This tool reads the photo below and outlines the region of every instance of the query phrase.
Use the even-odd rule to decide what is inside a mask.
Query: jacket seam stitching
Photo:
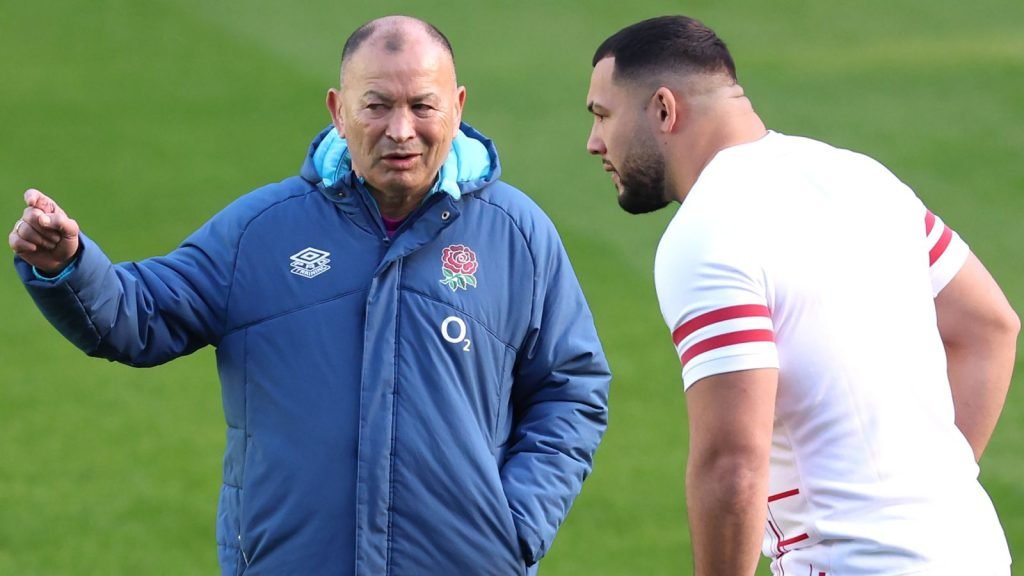
[[[442,300],[436,298],[418,290],[410,288],[405,288],[404,290],[425,299],[441,305],[465,315],[481,326],[484,330],[504,346],[514,352],[519,352],[517,347],[504,341],[501,337],[492,330],[481,320],[464,310]]]
[[[366,287],[355,289],[304,305],[250,321],[232,328],[223,334],[225,338],[237,332],[244,331],[256,325],[302,311],[307,309],[325,304],[348,297],[354,294],[367,291]]]
[[[500,446],[504,446],[509,442],[507,437],[503,443],[497,443],[497,438],[499,427],[504,415],[503,405],[501,401],[505,386],[504,375],[508,373],[508,355],[503,355],[499,377],[494,399],[494,405],[499,409],[492,426],[491,435],[492,452],[495,452]],[[508,386],[510,392],[515,381],[514,376]]]
[[[244,528],[244,479],[247,472],[246,467],[249,434],[248,429],[248,357],[249,353],[248,338],[248,331],[246,330],[242,338],[242,380],[241,384],[242,400],[242,448],[241,461],[239,465],[241,472],[239,479],[238,511],[237,515],[238,523],[237,527],[239,556],[241,560],[245,560],[245,555],[243,534]],[[238,565],[240,569],[242,564],[240,560]]]
[[[402,314],[401,298],[396,293],[397,307],[396,305],[394,349],[392,354],[393,362],[393,371],[391,429],[391,456],[389,464],[389,476],[388,525],[386,559],[385,564],[385,574],[391,574],[393,527],[394,513],[393,509],[394,503],[394,469],[397,456],[396,452],[397,442],[397,423],[399,352],[399,339],[397,335],[400,333]],[[404,270],[401,258],[396,262],[397,272],[397,290],[400,294]]]
[[[110,328],[105,333],[100,330],[99,326],[95,323],[89,310],[82,301],[76,289],[69,283],[65,283],[66,287],[74,297],[76,303],[79,307],[88,321],[90,328],[97,339],[96,343],[93,347],[93,352],[98,351],[106,339],[113,330],[113,322]],[[105,272],[113,272],[116,277],[115,265],[108,262]]]
[[[536,303],[537,286],[536,275],[538,268],[536,258],[533,252],[533,248],[520,224],[517,219],[510,214],[505,208],[485,198],[478,194],[474,194],[473,198],[504,213],[521,236],[527,252],[530,256],[531,262],[533,268],[531,276],[532,286],[532,292],[530,318],[534,318]]]
[[[71,286],[66,285],[67,289],[73,297],[76,304],[87,320],[91,332],[96,339],[96,343],[91,348],[92,353],[100,349],[108,334],[102,334],[91,316],[91,315],[79,296],[78,292]]]
[[[303,179],[307,187],[301,191],[292,194],[285,198],[276,201],[265,207],[255,214],[242,226],[234,247],[234,257],[232,263],[232,269],[230,277],[230,285],[225,298],[224,311],[224,322],[222,328],[222,337],[217,340],[222,340],[224,335],[225,336],[237,330],[228,330],[230,316],[229,309],[235,283],[241,249],[241,243],[249,228],[255,220],[263,216],[265,213],[283,203],[302,197],[307,196],[316,190],[316,188]]]

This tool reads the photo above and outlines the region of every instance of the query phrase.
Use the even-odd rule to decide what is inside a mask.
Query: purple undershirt
[[[397,219],[392,219],[382,215],[382,219],[384,224],[385,230],[389,238],[393,238],[397,230],[405,220],[405,218]]]

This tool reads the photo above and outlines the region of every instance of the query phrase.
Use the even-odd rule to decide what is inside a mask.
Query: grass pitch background
[[[994,274],[1019,312],[1024,312],[1024,269],[1021,265],[1024,207],[1024,4],[1016,0],[867,2],[562,2],[387,1],[374,3],[167,0],[27,1],[0,0],[0,215],[12,224],[22,209],[21,192],[32,185],[52,194],[117,261],[165,253],[222,206],[254,187],[296,173],[311,137],[328,122],[323,93],[335,82],[342,40],[359,24],[375,16],[405,12],[437,23],[454,43],[460,80],[469,89],[465,119],[497,141],[506,180],[524,189],[547,210],[562,233],[591,305],[614,372],[610,428],[597,457],[596,468],[542,567],[542,574],[650,575],[686,573],[690,564],[684,505],[685,407],[672,345],[658,314],[652,282],[653,249],[671,212],[632,218],[618,210],[610,181],[584,149],[590,121],[584,106],[593,48],[614,30],[644,17],[679,11],[703,19],[731,45],[747,94],[770,127],[866,152],[887,164],[968,241]],[[0,275],[0,574],[216,574],[214,522],[225,433],[212,351],[206,350],[156,369],[137,370],[85,357],[48,327],[6,264]],[[983,463],[982,479],[995,501],[1015,554],[1024,553],[1024,379],[1019,368],[1004,416]]]

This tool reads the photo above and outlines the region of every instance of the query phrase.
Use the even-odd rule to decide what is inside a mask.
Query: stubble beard
[[[664,159],[652,142],[641,142],[634,148],[634,152],[625,158],[621,168],[618,172],[620,185],[618,201],[621,208],[630,214],[642,214],[656,211],[669,204],[666,192],[666,169]]]

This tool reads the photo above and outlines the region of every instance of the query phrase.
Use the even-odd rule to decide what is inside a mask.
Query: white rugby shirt
[[[978,471],[970,446],[954,424],[954,411],[933,299],[961,268],[969,253],[967,245],[886,168],[869,157],[807,139],[771,132],[759,141],[722,150],[707,166],[666,230],[656,253],[655,278],[661,309],[680,356],[685,390],[707,376],[740,370],[770,367],[779,368],[764,554],[772,558],[773,573],[794,575],[973,574],[1005,573],[1010,562],[1005,537],[989,497],[977,481]]]

